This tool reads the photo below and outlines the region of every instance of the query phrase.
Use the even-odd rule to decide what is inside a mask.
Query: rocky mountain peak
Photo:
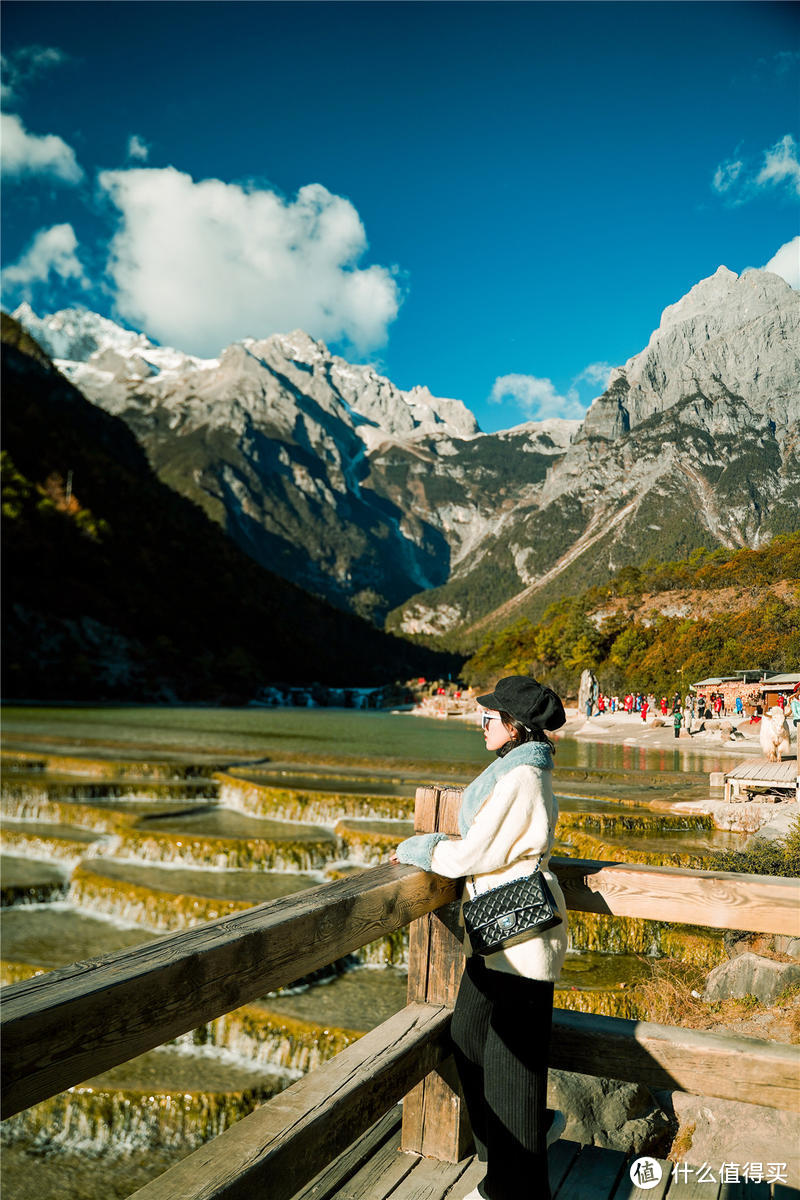
[[[611,373],[608,389],[591,406],[577,440],[598,437],[613,441],[654,415],[694,396],[714,401],[734,396],[743,399],[753,411],[777,416],[782,425],[800,419],[800,296],[779,275],[751,268],[738,276],[723,265],[710,277],[700,281],[683,297],[665,310],[645,349]]]

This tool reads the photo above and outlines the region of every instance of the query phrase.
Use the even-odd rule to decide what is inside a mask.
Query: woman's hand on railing
[[[389,862],[392,864],[397,865],[401,862],[394,851],[389,858]]]

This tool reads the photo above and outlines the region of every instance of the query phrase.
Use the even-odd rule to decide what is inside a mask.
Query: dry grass
[[[701,999],[706,974],[702,969],[671,959],[662,959],[650,963],[651,977],[637,987],[647,1019],[656,1023],[697,1029],[728,1030],[776,1041],[786,1041],[796,1044],[800,1043],[800,984],[793,984],[780,994],[773,1005],[764,1004],[753,995],[708,1002]],[[753,1023],[752,1031],[741,1027],[749,1021]]]

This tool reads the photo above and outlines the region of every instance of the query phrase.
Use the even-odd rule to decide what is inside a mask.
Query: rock
[[[665,1154],[675,1135],[675,1124],[644,1085],[578,1074],[551,1069],[549,1073],[548,1106],[562,1110],[567,1118],[566,1139],[621,1150],[626,1153],[661,1155]]]
[[[578,708],[581,715],[585,715],[587,703],[592,700],[597,693],[598,682],[594,674],[590,669],[584,669],[581,675],[578,696]]]
[[[782,963],[747,951],[711,970],[702,996],[705,1001],[721,1000],[731,998],[742,998],[751,994],[765,1004],[773,1004],[780,993],[792,984],[800,981],[800,965],[793,963]]]
[[[793,937],[789,935],[762,933],[743,933],[739,931],[725,931],[723,938],[726,952],[730,958],[750,952],[756,955],[766,955],[770,953],[785,954],[800,961],[800,937]]]
[[[779,1161],[786,1164],[785,1182],[790,1188],[800,1185],[800,1115],[771,1108],[676,1092],[669,1095],[658,1094],[659,1099],[679,1126],[676,1142],[680,1147],[680,1161],[692,1164],[699,1168],[703,1164],[738,1163],[742,1168],[746,1162],[761,1162],[766,1172],[766,1163]],[[709,1185],[708,1196],[714,1195],[714,1188]],[[698,1195],[707,1194],[698,1188]]]

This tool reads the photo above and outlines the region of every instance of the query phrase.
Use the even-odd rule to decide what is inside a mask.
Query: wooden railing
[[[269,1195],[270,1200],[288,1200],[397,1102],[404,1098],[403,1148],[456,1162],[468,1151],[470,1135],[448,1049],[449,1020],[463,962],[457,919],[457,883],[411,868],[386,865],[121,952],[67,967],[3,989],[2,1015],[3,1059],[2,1116],[8,1116],[287,983],[410,923],[408,1007],[134,1194],[137,1200],[202,1200]],[[793,1046],[555,1009],[550,1065],[562,1069],[800,1111],[800,1050]],[[551,862],[571,910],[800,936],[800,880],[566,859]],[[415,822],[417,830],[455,832],[460,789],[419,788]]]

